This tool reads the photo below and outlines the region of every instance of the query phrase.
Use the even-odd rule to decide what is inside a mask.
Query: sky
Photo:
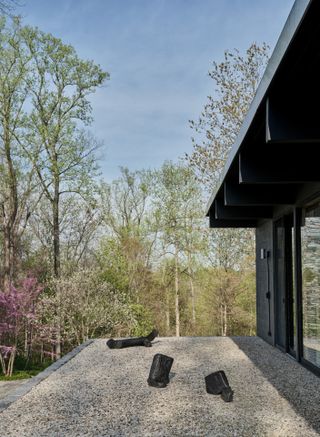
[[[102,175],[109,182],[120,176],[120,166],[135,170],[160,167],[165,160],[176,161],[186,153],[192,152],[190,121],[198,118],[208,96],[214,93],[214,83],[208,76],[212,61],[222,61],[224,50],[236,48],[243,52],[254,42],[260,43],[265,42],[273,49],[293,4],[293,0],[96,0],[24,0],[23,5],[17,12],[23,16],[23,23],[35,26],[60,38],[65,42],[74,46],[79,56],[85,59],[91,59],[110,74],[110,80],[91,97],[94,121],[89,129],[103,144],[100,154]]]

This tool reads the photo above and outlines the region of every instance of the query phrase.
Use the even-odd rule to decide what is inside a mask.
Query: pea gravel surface
[[[287,356],[257,337],[184,337],[180,338],[155,338],[152,348],[136,347],[112,351],[106,345],[106,340],[96,340],[83,349],[71,359],[7,408],[0,415],[0,437],[47,436],[184,436],[246,436],[250,437],[263,436],[309,437],[320,435],[320,379]],[[174,357],[169,386],[161,389],[149,387],[147,381],[153,357],[157,352]],[[218,370],[224,370],[234,391],[234,401],[226,404],[220,397],[206,393],[204,376]]]

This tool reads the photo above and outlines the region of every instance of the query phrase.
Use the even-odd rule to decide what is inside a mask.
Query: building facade
[[[320,152],[320,75],[320,0],[297,0],[294,5],[269,62],[254,99],[231,151],[219,185],[209,201],[207,213],[212,227],[256,227],[257,334],[269,343],[277,347],[320,375]]]

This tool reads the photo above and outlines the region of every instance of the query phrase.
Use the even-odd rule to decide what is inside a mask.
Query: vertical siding
[[[273,222],[271,220],[260,225],[256,230],[256,283],[257,297],[256,301],[257,309],[257,335],[259,336],[269,343],[274,345],[274,321],[273,276]],[[261,249],[265,249],[270,252],[269,263],[269,276],[271,297],[270,302],[270,326],[271,336],[268,335],[269,329],[269,303],[266,295],[267,291],[268,273],[267,259],[261,259]]]

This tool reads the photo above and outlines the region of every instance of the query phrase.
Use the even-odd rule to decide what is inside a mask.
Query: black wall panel
[[[273,299],[274,299],[273,286],[273,224],[271,219],[257,227],[256,232],[256,282],[257,296],[256,300],[257,312],[257,335],[261,337],[270,344],[274,345],[274,306]],[[268,297],[268,292],[270,293]]]

